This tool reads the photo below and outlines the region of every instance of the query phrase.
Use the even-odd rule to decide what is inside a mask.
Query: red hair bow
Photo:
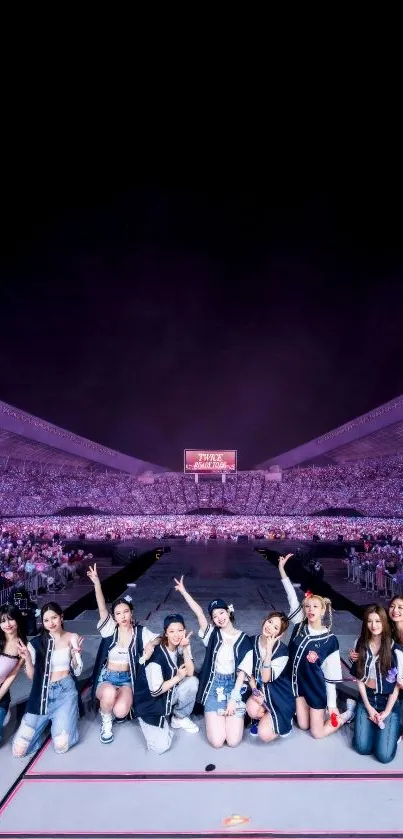
[[[305,592],[305,598],[310,598],[314,596],[312,592],[309,590]]]

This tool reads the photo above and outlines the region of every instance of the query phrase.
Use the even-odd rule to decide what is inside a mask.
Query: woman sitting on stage
[[[347,710],[341,715],[337,707],[336,692],[336,683],[342,681],[341,663],[338,640],[331,630],[332,615],[330,599],[307,592],[300,606],[293,586],[285,572],[285,565],[288,558],[279,557],[279,569],[291,611],[289,618],[295,627],[289,643],[289,663],[288,670],[296,703],[296,712],[298,724],[301,729],[310,730],[313,737],[318,739],[331,735],[353,717],[354,700],[347,700]],[[322,622],[329,611],[330,625],[326,626]],[[326,708],[329,713],[326,720]]]
[[[258,737],[265,742],[269,742],[281,737],[285,737],[291,734],[293,717],[295,712],[295,700],[292,689],[290,676],[287,671],[287,666],[289,658],[288,648],[280,639],[290,625],[285,613],[273,611],[263,621],[261,634],[252,637],[253,653],[253,675],[250,681],[252,692],[246,704],[246,711],[254,722],[248,733]]]
[[[74,633],[64,631],[62,610],[58,603],[50,602],[41,607],[42,632],[36,636],[26,645],[20,640],[18,644],[19,655],[24,659],[27,675],[32,681],[32,687],[27,703],[25,713],[13,740],[13,754],[17,757],[22,757],[36,749],[49,722],[55,751],[60,754],[68,751],[78,740],[79,695],[76,679],[82,672],[81,648],[82,640]]]
[[[359,698],[356,714],[353,742],[353,748],[360,754],[373,754],[381,763],[388,763],[395,757],[399,735],[400,720],[399,693],[399,684],[403,686],[403,650],[393,641],[386,611],[382,606],[375,604],[366,607],[360,636],[355,646],[355,651],[359,656],[352,666],[351,673],[358,679]]]
[[[198,732],[198,726],[189,718],[195,703],[199,680],[194,676],[194,666],[190,644],[191,633],[187,634],[183,617],[178,613],[165,616],[163,633],[160,644],[154,650],[152,657],[143,669],[146,675],[139,671],[136,689],[136,713],[149,750],[162,754],[170,748],[173,736],[173,730],[180,729],[192,734]]]
[[[205,659],[200,673],[197,699],[204,707],[207,738],[216,749],[226,744],[233,747],[239,744],[243,737],[245,706],[242,697],[245,679],[248,682],[252,674],[253,656],[251,641],[246,634],[235,628],[233,608],[220,599],[212,600],[207,608],[213,624],[209,623],[200,605],[196,602],[185,588],[182,576],[179,580],[175,579],[176,590],[180,592],[198,619],[199,625],[199,634],[206,649]]]
[[[86,573],[93,584],[100,618],[97,626],[102,638],[95,663],[92,678],[92,696],[97,698],[100,704],[101,726],[100,739],[103,744],[110,744],[113,740],[112,722],[122,722],[132,710],[134,698],[134,692],[140,657],[146,662],[151,656],[156,643],[159,644],[159,637],[146,628],[133,622],[133,608],[130,597],[119,597],[114,601],[109,615],[95,563]]]
[[[23,628],[23,617],[19,609],[10,605],[5,605],[0,608],[0,746],[3,739],[3,729],[11,700],[10,689],[11,685],[16,677],[23,663],[19,653],[19,640],[26,646],[27,640]]]

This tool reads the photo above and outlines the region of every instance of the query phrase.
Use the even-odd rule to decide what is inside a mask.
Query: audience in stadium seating
[[[356,518],[312,516],[256,517],[252,516],[198,515],[140,516],[92,515],[86,516],[22,518],[3,520],[2,525],[12,539],[27,539],[30,533],[36,540],[40,535],[47,540],[51,540],[54,532],[58,532],[63,540],[76,539],[84,532],[87,540],[105,540],[107,533],[113,541],[135,538],[161,540],[172,537],[182,537],[194,542],[215,539],[236,539],[243,534],[250,539],[298,539],[310,541],[316,533],[321,539],[337,540],[338,534],[343,533],[345,541],[362,541],[363,533],[382,539],[387,529],[388,540],[403,541],[403,519]]]
[[[224,484],[220,479],[195,481],[194,476],[168,473],[148,477],[146,481],[118,471],[56,469],[35,463],[27,464],[9,460],[0,470],[0,486],[3,537],[0,542],[0,587],[29,582],[29,590],[63,586],[82,565],[83,556],[69,557],[54,534],[59,533],[61,539],[76,538],[84,531],[88,539],[104,539],[108,533],[111,539],[144,538],[159,540],[171,536],[181,536],[190,541],[214,539],[237,539],[241,534],[251,538],[286,538],[311,540],[315,534],[322,539],[336,539],[340,532],[346,541],[368,536],[385,535],[384,544],[374,548],[370,539],[366,541],[367,555],[350,558],[356,579],[363,580],[371,571],[378,591],[388,588],[387,579],[394,579],[400,584],[402,576],[402,549],[395,546],[385,548],[385,543],[403,539],[403,455],[380,459],[320,467],[295,468],[284,472],[281,481],[271,480],[266,472],[256,471],[227,476]],[[85,508],[100,511],[98,515],[57,516],[57,511]],[[354,509],[363,516],[351,518],[326,514],[331,508],[339,510]],[[198,515],[197,511],[210,511],[211,515]]]
[[[43,465],[11,462],[0,471],[1,515],[53,515],[63,508],[91,507],[99,511],[121,515],[181,515],[200,509],[225,510],[234,515],[261,516],[306,516],[333,508],[341,509],[354,508],[363,515],[377,517],[403,515],[403,455],[381,459],[320,467],[295,468],[284,472],[281,481],[268,480],[266,472],[240,472],[236,475],[228,475],[224,484],[219,480],[202,480],[196,485],[193,475],[161,474],[145,482],[125,473],[110,470],[100,471],[45,470]]]

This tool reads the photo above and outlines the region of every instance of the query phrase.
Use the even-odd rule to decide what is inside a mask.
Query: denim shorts
[[[208,696],[204,705],[204,712],[215,712],[220,715],[223,715],[231,698],[230,693],[235,688],[236,674],[226,675],[216,673],[213,680]],[[244,702],[241,700],[236,702],[236,709],[235,716],[241,717],[245,716],[246,706]]]
[[[117,688],[125,686],[131,687],[131,680],[130,671],[125,671],[121,672],[117,671],[111,671],[104,667],[101,672],[98,682],[98,685],[104,682],[108,682]]]

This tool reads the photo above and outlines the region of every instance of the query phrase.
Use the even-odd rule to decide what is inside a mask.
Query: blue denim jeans
[[[15,756],[24,756],[36,750],[42,741],[45,730],[49,722],[51,723],[51,732],[53,744],[56,752],[63,753],[78,742],[78,694],[74,681],[71,676],[67,676],[62,679],[50,683],[49,688],[47,714],[42,715],[26,712],[13,739],[13,752]]]
[[[0,706],[0,745],[2,744],[3,738],[3,727],[5,718],[7,714],[7,709],[3,707]]]
[[[360,754],[365,755],[373,754],[381,763],[389,763],[394,759],[396,752],[400,726],[400,703],[396,702],[391,713],[385,720],[385,728],[381,729],[369,719],[366,709],[361,700],[358,701],[356,713],[352,747]],[[388,696],[384,694],[377,694],[374,690],[367,688],[367,694],[370,705],[379,712],[383,711],[387,705]]]

